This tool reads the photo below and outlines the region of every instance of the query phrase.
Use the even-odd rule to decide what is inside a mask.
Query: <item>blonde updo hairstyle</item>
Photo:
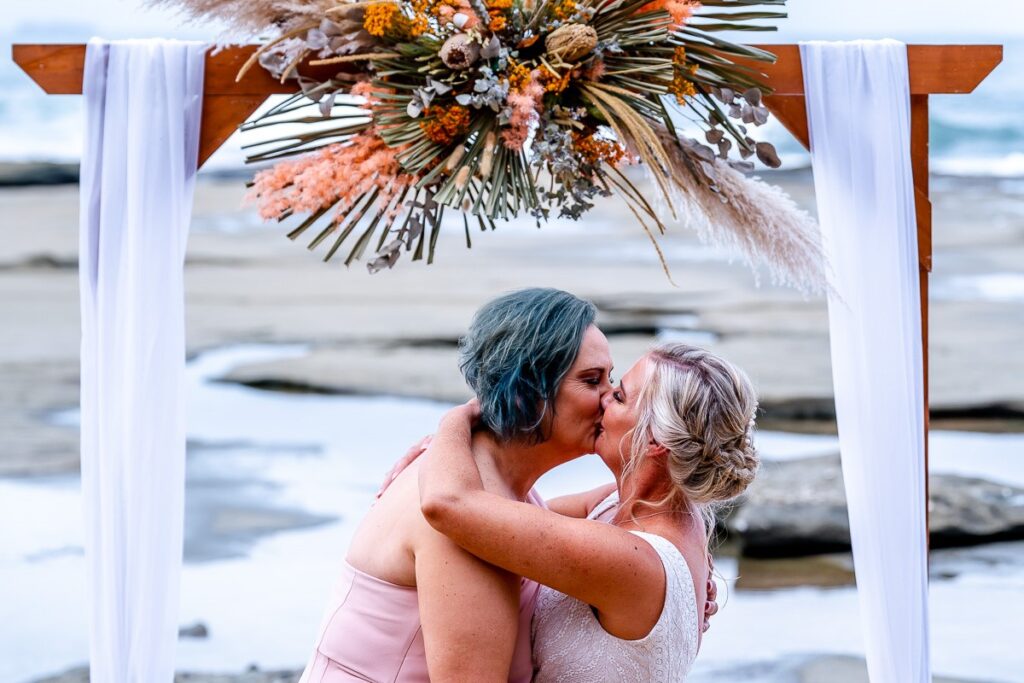
[[[714,526],[714,507],[740,495],[754,479],[759,466],[759,459],[752,442],[757,398],[749,380],[741,369],[705,350],[679,342],[655,346],[647,356],[647,371],[636,400],[637,424],[624,438],[630,445],[629,459],[624,469],[624,477],[645,458],[651,440],[666,448],[665,466],[672,484],[670,492],[659,501],[637,501],[652,507],[670,507],[681,512],[690,511],[692,505],[700,512],[710,533]]]

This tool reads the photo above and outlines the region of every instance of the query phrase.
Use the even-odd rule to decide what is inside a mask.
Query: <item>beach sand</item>
[[[500,226],[496,232],[472,232],[473,248],[467,251],[461,222],[447,224],[433,266],[402,259],[394,270],[369,276],[362,264],[321,263],[321,254],[284,238],[287,226],[261,224],[252,207],[243,208],[244,180],[206,176],[198,184],[186,268],[188,350],[249,342],[298,342],[310,345],[308,354],[300,358],[236,368],[228,379],[261,387],[427,397],[455,401],[469,396],[455,364],[455,345],[477,307],[499,293],[523,286],[558,286],[596,302],[620,373],[656,339],[677,339],[702,344],[744,366],[758,386],[766,424],[809,431],[834,428],[825,301],[762,282],[759,288],[749,269],[720,250],[703,246],[681,225],[662,240],[677,287],[669,284],[646,237],[622,203],[606,200],[581,223],[555,222],[538,230],[530,223]],[[1024,309],[1024,194],[1008,182],[938,179],[933,183],[935,263],[932,279],[930,383],[934,416],[962,428],[1020,429],[1024,412],[1024,355],[1019,352]],[[77,185],[0,188],[5,240],[0,249],[0,305],[6,334],[0,336],[0,428],[6,445],[0,452],[0,475],[27,475],[76,469],[78,437],[73,430],[46,423],[48,413],[77,404],[79,330],[77,280]],[[813,209],[813,189],[808,171],[772,175],[802,205]]]

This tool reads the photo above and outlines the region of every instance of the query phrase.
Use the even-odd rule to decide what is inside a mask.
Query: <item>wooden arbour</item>
[[[908,45],[908,62],[911,108],[911,154],[915,191],[918,236],[922,339],[925,452],[927,473],[927,438],[929,426],[928,361],[928,278],[932,265],[932,215],[929,194],[929,96],[933,94],[964,94],[972,92],[1002,60],[1002,45]],[[237,82],[236,75],[255,50],[256,46],[234,46],[209,54],[206,60],[199,156],[199,165],[203,164],[270,95],[295,93],[294,83],[280,83],[261,68],[252,68]],[[765,104],[787,129],[808,149],[810,144],[802,69],[798,44],[759,45],[777,56],[775,64],[751,64],[766,75],[774,94],[765,98]],[[81,94],[86,48],[84,44],[15,44],[12,49],[13,60],[48,94]],[[326,79],[344,69],[345,65],[307,67],[301,69],[310,76]]]

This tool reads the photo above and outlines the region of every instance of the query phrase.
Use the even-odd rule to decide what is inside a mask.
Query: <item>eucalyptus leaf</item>
[[[767,142],[758,142],[755,147],[756,153],[758,158],[762,163],[770,168],[780,168],[781,162],[773,145]]]
[[[722,138],[717,144],[719,156],[722,159],[728,159],[728,153],[732,146],[732,141],[727,138]]]
[[[423,223],[419,217],[413,216],[409,222],[408,235],[408,239],[411,241],[419,238],[423,231]]]
[[[492,34],[489,40],[488,40],[482,45],[480,54],[483,59],[491,59],[496,57],[499,55],[501,48],[501,43],[496,35]]]
[[[325,98],[321,99],[318,105],[319,110],[322,116],[325,118],[329,117],[333,108],[336,96],[336,93],[332,93]]]
[[[743,97],[751,106],[758,107],[762,101],[762,94],[760,88],[753,87],[748,89],[743,93]]]
[[[452,86],[432,78],[427,78],[428,86],[432,91],[438,95],[444,95],[451,91]]]

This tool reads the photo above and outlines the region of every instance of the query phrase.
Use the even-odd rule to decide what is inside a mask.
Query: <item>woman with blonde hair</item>
[[[647,681],[683,681],[698,652],[708,573],[708,540],[716,506],[741,494],[757,474],[758,458],[752,442],[757,397],[742,370],[704,350],[679,343],[654,347],[625,374],[617,388],[606,394],[595,449],[615,477],[615,492],[607,487],[550,502],[561,514],[485,491],[471,445],[478,407],[474,401],[448,412],[420,465],[419,484],[422,513],[432,527],[481,560],[541,584],[533,619],[534,681]]]

